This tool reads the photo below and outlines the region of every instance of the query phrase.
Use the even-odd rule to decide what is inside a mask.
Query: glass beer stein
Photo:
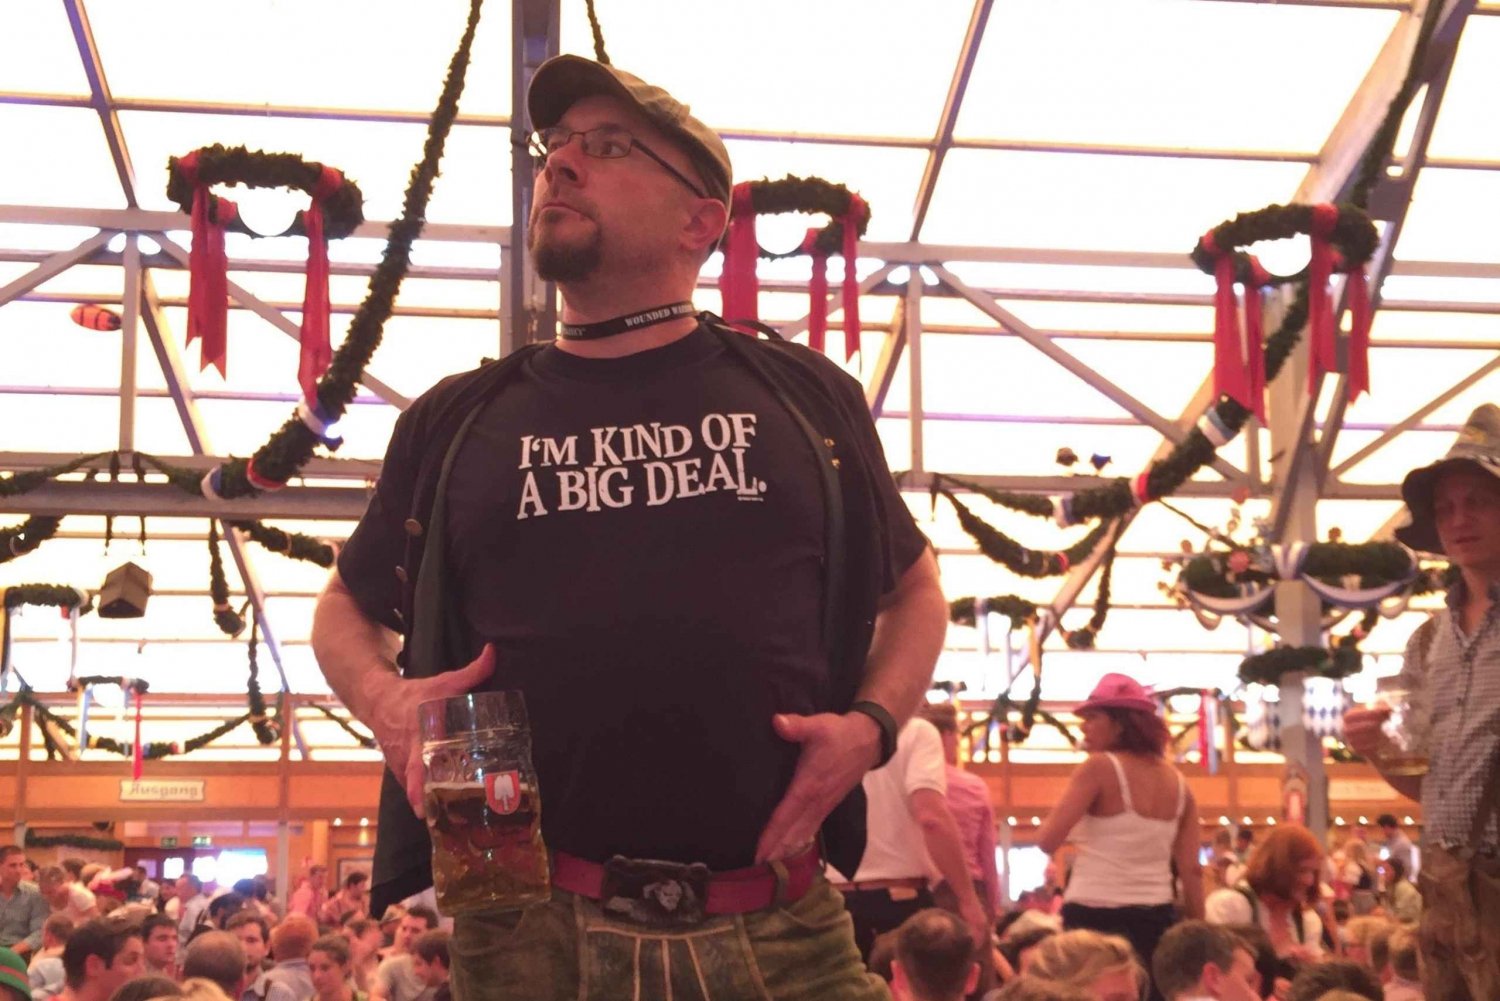
[[[1381,727],[1381,746],[1377,753],[1377,765],[1383,771],[1394,776],[1420,776],[1426,774],[1429,767],[1427,741],[1419,718],[1420,714],[1413,692],[1396,686],[1396,679],[1390,678],[1379,682],[1373,706],[1388,709],[1390,714]]]
[[[518,691],[484,692],[421,703],[419,715],[425,769],[424,804],[432,846],[432,867],[439,908],[447,915],[520,908],[550,897],[549,863],[541,833],[538,783],[531,759],[529,727],[522,693]]]

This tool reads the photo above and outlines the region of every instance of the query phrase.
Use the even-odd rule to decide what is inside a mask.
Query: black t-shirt
[[[757,837],[790,780],[799,750],[773,733],[771,715],[830,709],[828,668],[821,644],[823,508],[813,452],[773,394],[704,328],[668,346],[619,359],[583,359],[550,347],[535,354],[477,418],[454,465],[447,498],[450,582],[474,640],[495,642],[498,667],[492,686],[526,693],[541,791],[544,835],[549,847],[600,861],[615,855],[703,862],[720,870],[751,864]],[[914,561],[925,544],[882,469],[882,507],[894,538],[892,580]],[[412,475],[388,459],[381,478]],[[879,456],[872,423],[859,429]]]

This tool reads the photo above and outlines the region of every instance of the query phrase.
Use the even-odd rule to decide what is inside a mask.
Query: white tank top
[[[1174,900],[1170,864],[1179,823],[1186,803],[1186,783],[1178,773],[1178,798],[1174,817],[1168,820],[1146,817],[1135,811],[1125,771],[1114,754],[1105,753],[1117,775],[1124,806],[1122,813],[1106,817],[1086,815],[1073,827],[1070,839],[1079,851],[1063,898],[1068,902],[1097,907],[1150,906],[1170,903]]]

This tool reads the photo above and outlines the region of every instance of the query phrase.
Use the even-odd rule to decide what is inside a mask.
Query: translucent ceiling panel
[[[1496,357],[1493,351],[1400,349],[1375,347],[1371,350],[1369,360],[1372,391],[1348,407],[1345,426],[1347,430],[1368,428],[1380,431],[1405,418]],[[1423,425],[1459,424],[1480,402],[1495,401],[1500,390],[1500,375],[1492,375],[1421,420]],[[1362,475],[1361,481],[1371,482]]]
[[[1500,343],[1500,324],[1494,316],[1466,313],[1444,313],[1381,310],[1376,313],[1372,329],[1372,341],[1377,344],[1383,340],[1397,340],[1408,341],[1433,339],[1494,344]]]
[[[59,3],[24,2],[7,4],[4,10],[4,30],[0,32],[0,90],[48,94],[87,94],[89,89],[65,7]]]
[[[1476,206],[1500,203],[1500,174],[1490,171],[1471,171],[1429,168],[1418,175],[1408,216],[1399,241],[1397,253],[1404,259],[1449,261],[1500,262],[1500,246],[1482,226],[1456,225],[1455,221],[1472,218]]]
[[[388,221],[398,216],[410,171],[421,157],[426,127],[416,124],[380,123],[124,111],[119,117],[135,163],[143,207],[170,210],[177,208],[165,195],[168,158],[209,144],[241,145],[266,151],[289,152],[338,168],[359,184],[363,197],[366,219]],[[502,129],[455,126],[445,147],[446,151],[426,216],[430,222],[505,225],[510,219],[510,178],[509,133]],[[10,109],[0,109],[0,125]],[[89,112],[97,130],[98,119]]]
[[[70,305],[38,302],[12,302],[0,307],[0,341],[14,361],[5,365],[0,381],[8,385],[118,387],[120,374],[120,332],[87,330],[69,319]],[[35,423],[9,424],[4,449],[19,449],[8,436],[25,433],[29,436],[45,436],[47,429],[38,427],[24,433],[22,425]]]
[[[431,111],[438,97],[447,66],[463,32],[469,7],[467,0],[429,0],[420,5],[394,0],[307,4],[288,0],[238,0],[234,3],[205,3],[200,0],[141,0],[129,3],[93,3],[87,8],[113,92],[118,98],[178,99],[251,105]],[[488,0],[477,31],[462,110],[472,114],[509,114],[510,4],[504,0]]]
[[[973,5],[953,0],[914,6],[901,0],[768,0],[749,7],[740,4],[691,0],[655,0],[648,5],[599,4],[598,11],[608,52],[615,64],[665,87],[714,128],[931,138],[934,134]],[[583,3],[562,5],[562,50],[592,56],[594,50]]]
[[[1500,87],[1500,17],[1472,17],[1467,19],[1428,150],[1431,156],[1492,159],[1500,156],[1500,138],[1494,127],[1493,96]]]
[[[928,242],[1021,247],[1188,252],[1202,232],[1231,216],[1289,198],[1307,170],[1302,164],[1234,161],[1206,161],[1085,154],[1017,153],[963,149],[953,151],[946,159],[922,236]]]
[[[0,196],[9,204],[51,206],[125,207],[125,200],[108,150],[99,116],[89,109],[0,105],[0,133],[8,137],[0,164]]]
[[[870,240],[904,240],[910,236],[912,210],[927,154],[922,150],[852,146],[837,146],[812,143],[732,141],[728,144],[736,180],[779,179],[787,175],[816,176],[845,185],[865,198],[871,208],[870,226],[865,236]],[[774,234],[777,223],[767,221],[768,233]],[[767,249],[778,249],[768,238]]]
[[[1021,0],[995,6],[956,129],[958,137],[1021,139],[1038,141],[1315,152],[1320,148],[1397,19],[1395,12],[1251,4],[1171,3],[1160,0]],[[1275,113],[1239,112],[1226,105],[1223,90],[1204,81],[1240,81],[1254,90],[1256,106]],[[1275,71],[1267,71],[1268,54],[1274,52]]]

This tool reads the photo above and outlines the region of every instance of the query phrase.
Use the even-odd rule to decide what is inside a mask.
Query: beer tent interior
[[[861,193],[872,212],[858,255],[864,331],[850,370],[868,389],[892,469],[910,471],[905,499],[938,550],[948,596],[1015,594],[1056,609],[1069,630],[1087,621],[1099,581],[1090,564],[1049,579],[1021,579],[984,556],[926,484],[935,472],[1050,497],[1095,484],[1094,455],[1105,477],[1135,477],[1164,446],[1157,420],[1182,431],[1201,416],[1212,359],[1214,282],[1188,259],[1200,233],[1235,214],[1340,186],[1406,69],[1418,15],[1447,18],[1394,154],[1410,175],[1375,212],[1381,231],[1396,236],[1374,321],[1370,394],[1335,406],[1341,381],[1326,378],[1312,420],[1327,445],[1311,537],[1361,541],[1390,531],[1403,472],[1441,454],[1476,403],[1500,398],[1500,249],[1489,222],[1500,199],[1500,136],[1490,106],[1500,84],[1500,5],[1336,0],[1275,3],[1143,0],[960,0],[734,4],[723,0],[599,1],[609,56],[679,95],[726,138],[739,180],[817,175]],[[378,260],[468,8],[462,1],[23,0],[0,16],[0,352],[0,470],[16,472],[122,448],[162,457],[251,455],[294,407],[305,240],[229,237],[230,278],[246,295],[230,304],[228,374],[199,369],[198,345],[184,346],[189,274],[150,232],[188,248],[189,220],[166,196],[167,158],[214,142],[296,153],[343,169],[364,191],[365,227],[330,246],[335,347]],[[336,540],[350,532],[403,400],[501,350],[513,221],[512,102],[513,26],[523,15],[560,18],[560,51],[593,52],[583,3],[486,0],[459,113],[408,275],[365,385],[342,421],[341,466],[320,459],[286,490],[264,498],[268,524]],[[154,591],[144,618],[81,617],[76,636],[54,607],[20,608],[11,621],[11,693],[23,682],[64,707],[69,673],[144,678],[154,694],[194,693],[194,702],[146,704],[147,740],[177,740],[244,709],[248,645],[216,627],[207,581],[208,502],[184,496],[138,518],[108,518],[108,463],[95,482],[71,475],[79,507],[41,547],[0,567],[0,586],[45,581],[91,589],[127,560],[151,572]],[[1103,673],[1124,670],[1150,685],[1236,691],[1239,662],[1274,639],[1229,618],[1210,632],[1167,593],[1183,543],[1195,549],[1239,511],[1241,541],[1272,515],[1279,442],[1262,426],[1233,440],[1170,501],[1141,507],[1119,539],[1109,617],[1092,650],[1070,650],[1055,631],[1045,642],[1044,700],[1080,699]],[[232,604],[259,607],[262,687],[328,696],[307,640],[324,569],[243,544],[243,562],[224,544]],[[937,673],[973,700],[1029,691],[1025,636],[994,615],[987,630],[953,625]],[[762,319],[805,340],[810,260],[800,255],[760,265]],[[1428,595],[1370,634],[1356,695],[1396,670],[1407,636],[1437,599]],[[965,492],[975,512],[1031,548],[1062,549],[1088,531],[1010,512]],[[299,713],[296,754],[327,760],[375,758],[324,713]],[[124,333],[86,329],[69,319],[79,303],[118,310],[140,288],[147,306]],[[823,217],[762,217],[761,244],[791,251]],[[242,760],[276,758],[244,725],[197,755]],[[128,741],[130,720],[119,691],[99,686],[94,727]],[[1271,269],[1287,274],[1307,263],[1306,239],[1256,248]],[[42,492],[0,498],[7,526],[40,509]],[[840,261],[835,256],[829,353],[841,358]],[[697,303],[718,310],[718,255],[705,266]],[[153,334],[176,344],[182,382],[163,372]],[[289,517],[286,497],[315,488],[324,499]],[[1060,755],[1066,746],[1039,731],[1034,753]],[[303,203],[285,194],[261,211],[288,213]]]

